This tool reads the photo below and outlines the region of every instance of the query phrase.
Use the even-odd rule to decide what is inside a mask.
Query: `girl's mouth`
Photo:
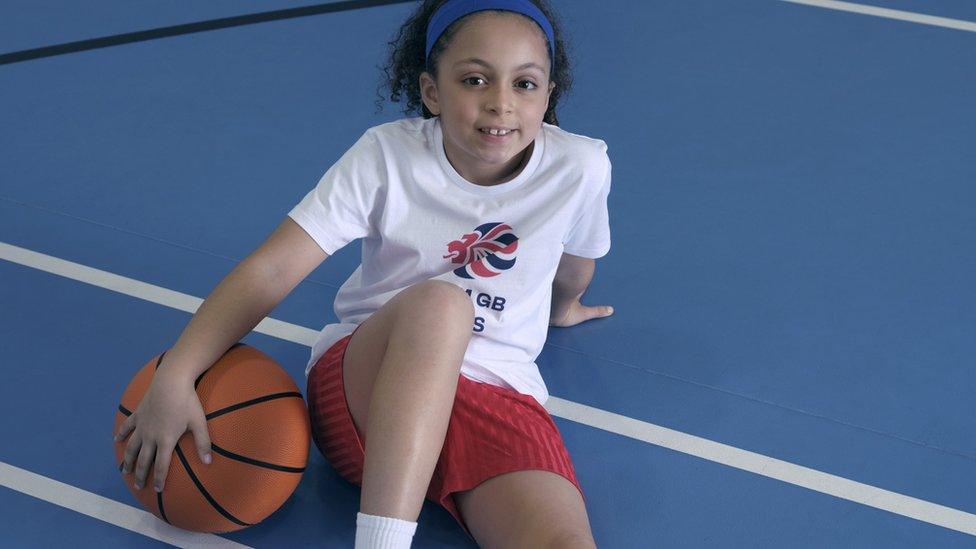
[[[486,142],[494,144],[504,143],[509,140],[516,134],[517,130],[509,130],[507,133],[495,135],[489,133],[485,130],[479,130],[480,135]]]

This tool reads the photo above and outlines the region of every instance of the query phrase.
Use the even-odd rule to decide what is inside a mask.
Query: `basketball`
[[[190,431],[182,435],[174,451],[163,491],[157,494],[152,486],[152,468],[143,489],[137,490],[130,483],[125,483],[144,508],[166,522],[183,529],[200,532],[221,533],[238,530],[262,521],[282,505],[297,486],[307,463],[310,439],[309,419],[304,399],[292,378],[271,357],[253,347],[238,342],[195,381],[196,391],[205,412],[212,445],[212,462],[208,465],[201,462]],[[152,358],[134,377],[124,391],[115,418],[114,433],[141,401],[164,354]],[[117,469],[121,467],[128,438],[114,443]]]

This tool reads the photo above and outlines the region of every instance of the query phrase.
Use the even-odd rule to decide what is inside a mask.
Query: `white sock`
[[[385,517],[366,514],[359,512],[357,516],[357,527],[354,549],[409,549],[418,523],[390,517]]]

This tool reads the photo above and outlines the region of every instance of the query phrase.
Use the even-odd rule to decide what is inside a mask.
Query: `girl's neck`
[[[471,177],[465,174],[461,174],[465,179],[474,184],[482,186],[492,186],[502,184],[510,181],[516,178],[526,166],[534,150],[535,140],[520,153],[517,164],[510,171],[503,171],[497,175],[486,175],[475,177]],[[450,163],[458,169],[454,162]],[[451,157],[448,157],[449,162]]]

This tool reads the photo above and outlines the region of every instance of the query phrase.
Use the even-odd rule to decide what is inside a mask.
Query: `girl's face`
[[[425,71],[420,77],[421,94],[426,107],[432,114],[440,116],[446,156],[459,174],[472,183],[489,186],[513,179],[520,170],[540,129],[554,84],[549,81],[550,66],[546,36],[532,20],[518,14],[483,12],[470,15],[462,23],[438,61],[438,80]],[[507,136],[495,137],[482,132],[483,127],[513,130]]]

